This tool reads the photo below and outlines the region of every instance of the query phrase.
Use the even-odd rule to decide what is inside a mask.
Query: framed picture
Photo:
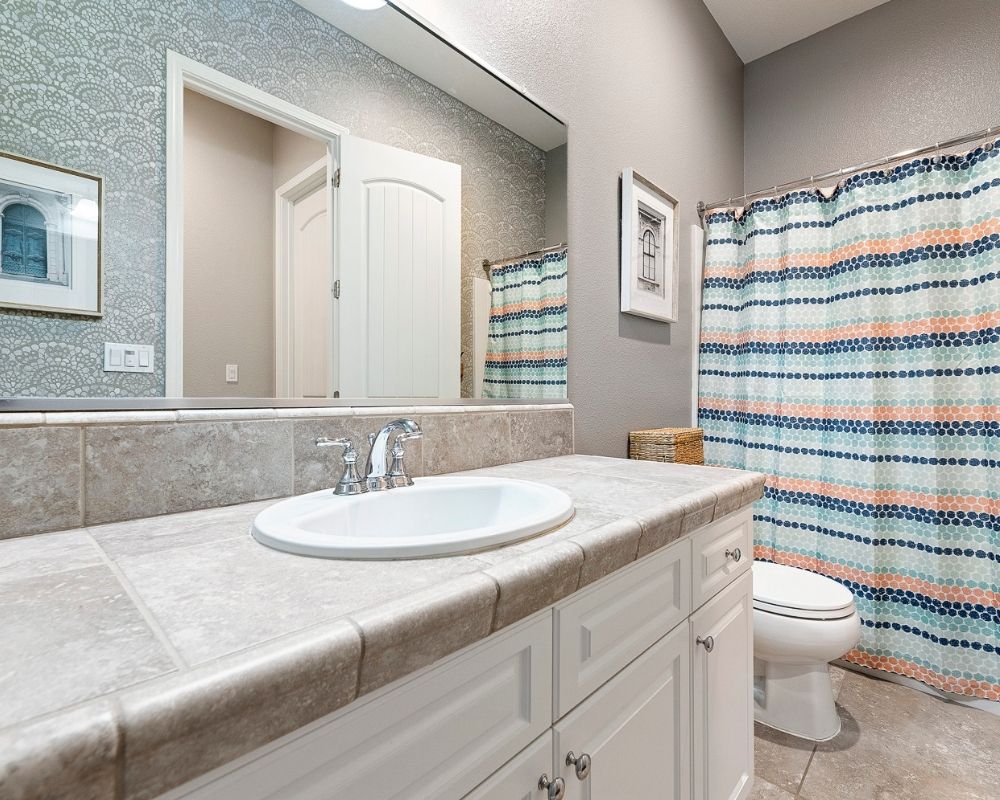
[[[622,174],[621,205],[621,311],[659,321],[673,322],[678,320],[678,227],[677,200],[628,167]]]
[[[9,154],[0,153],[0,307],[17,308],[78,315],[97,316],[102,315],[101,232],[103,208],[102,178]]]

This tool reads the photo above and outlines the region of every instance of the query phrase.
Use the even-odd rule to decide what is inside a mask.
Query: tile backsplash
[[[396,416],[414,417],[424,430],[424,439],[408,442],[406,464],[414,476],[430,475],[573,453],[573,407],[568,404],[529,406],[441,406],[418,408],[243,409],[233,410],[0,414],[0,539],[83,526],[289,496],[333,486],[343,465],[339,453],[312,444],[318,436],[350,436],[361,454],[367,452],[366,435]]]

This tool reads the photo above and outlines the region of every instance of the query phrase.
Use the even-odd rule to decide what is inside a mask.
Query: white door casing
[[[325,141],[331,171],[339,165],[339,140],[349,132],[347,128],[171,50],[166,52],[166,250],[165,295],[166,300],[164,352],[165,392],[167,397],[184,397],[183,382],[183,226],[184,90],[189,89],[303,135]],[[336,202],[332,191],[328,191],[334,229],[337,223]]]
[[[341,138],[340,223],[338,274],[341,284],[339,336],[339,389],[342,397],[451,398],[460,396],[460,300],[461,166],[351,136]]]
[[[333,308],[333,257],[331,245],[332,226],[328,210],[329,200],[328,159],[321,159],[280,187],[275,194],[275,363],[276,391],[279,397],[332,397],[335,390]]]

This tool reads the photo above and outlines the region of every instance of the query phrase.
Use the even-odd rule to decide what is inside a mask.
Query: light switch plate
[[[227,364],[225,369],[226,383],[238,383],[238,364]]]
[[[154,345],[117,343],[105,342],[104,371],[111,372],[150,373],[154,372]]]

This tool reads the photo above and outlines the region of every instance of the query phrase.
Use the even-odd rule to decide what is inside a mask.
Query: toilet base
[[[825,741],[833,738],[840,732],[841,720],[837,712],[827,663],[809,664],[791,664],[770,662],[754,658],[754,719],[766,726],[803,738],[815,741]]]

